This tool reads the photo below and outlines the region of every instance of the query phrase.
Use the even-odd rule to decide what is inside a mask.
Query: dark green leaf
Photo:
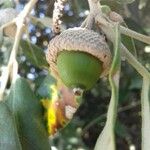
[[[20,43],[20,45],[22,49],[22,50],[27,58],[31,63],[37,67],[42,68],[48,67],[48,66],[45,56],[44,51],[42,49],[35,45],[30,43],[31,42],[25,41],[22,40]]]
[[[15,118],[17,125],[19,135],[23,150],[49,150],[50,148],[48,140],[48,136],[44,125],[42,110],[40,103],[35,96],[29,86],[25,79],[21,78],[18,78],[16,82],[11,88],[10,94],[7,100],[8,104],[10,107],[15,117]]]
[[[4,102],[0,102],[0,150],[21,150],[21,147],[18,135],[16,126],[14,118],[12,114],[12,113],[8,107]]]

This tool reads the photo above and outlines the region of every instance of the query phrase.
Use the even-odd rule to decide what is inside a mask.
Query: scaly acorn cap
[[[92,55],[98,59],[102,62],[103,69],[101,74],[100,77],[107,76],[111,61],[111,53],[109,48],[104,38],[104,37],[93,31],[88,29],[77,27],[75,28],[71,28],[66,30],[51,40],[48,47],[48,51],[46,55],[47,60],[50,65],[50,69],[53,75],[54,73],[55,77],[58,77],[59,79],[59,75],[57,67],[57,59],[58,53],[64,50],[73,51],[79,51],[87,53]]]

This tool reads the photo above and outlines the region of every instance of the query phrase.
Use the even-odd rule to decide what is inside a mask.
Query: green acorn
[[[93,87],[94,85],[100,77],[107,75],[111,61],[111,54],[108,46],[106,42],[104,37],[95,32],[94,31],[82,28],[72,28],[74,29],[69,29],[63,32],[50,41],[49,48],[49,50],[46,56],[48,61],[50,65],[50,69],[53,75],[58,78],[62,80],[64,84],[70,88],[72,88],[76,94],[80,93],[80,91],[87,90]]]
[[[69,87],[73,88],[77,87],[83,89],[90,89],[96,82],[99,78],[100,73],[101,75],[102,69],[102,64],[98,59],[87,53],[83,52],[71,51],[65,51],[67,50],[60,52],[59,56],[58,54],[57,63],[58,71],[63,82]]]

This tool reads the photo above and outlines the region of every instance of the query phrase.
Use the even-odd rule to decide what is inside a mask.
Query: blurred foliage
[[[47,0],[39,0],[32,14],[36,18],[32,18],[28,28],[30,39],[27,39],[25,35],[20,44],[20,50],[17,57],[19,64],[19,75],[27,79],[37,99],[45,98],[51,96],[50,84],[55,83],[55,79],[50,76],[48,72],[48,65],[44,55],[48,45],[49,40],[53,37],[51,22],[54,0],[51,1]],[[84,93],[82,105],[80,107],[72,120],[65,128],[60,130],[53,138],[50,138],[51,145],[60,150],[77,150],[81,149],[92,150],[98,136],[105,124],[107,108],[110,98],[110,88],[107,79],[100,79],[93,89]],[[116,126],[117,144],[117,150],[128,150],[130,146],[135,146],[136,150],[140,150],[141,136],[141,118],[139,101],[140,97],[141,83],[142,81],[138,74],[123,60],[121,69],[120,92],[119,98],[118,121]],[[102,0],[102,4],[110,5],[111,9],[119,13],[123,16],[128,27],[143,34],[150,34],[150,16],[149,12],[150,8],[150,0],[125,0],[127,1],[119,0]],[[81,22],[85,19],[89,12],[87,0],[69,0],[65,6],[63,19],[63,29],[76,26],[80,26]],[[135,47],[128,37],[123,36],[122,39],[124,43],[131,51],[135,48],[137,53],[137,57],[148,70],[150,70],[150,51],[145,51],[146,45],[135,40],[134,41]],[[7,37],[2,37],[2,32],[0,32],[0,74],[3,68],[7,64],[12,47],[13,40]],[[0,8],[14,7],[19,13],[27,1],[23,0],[12,2],[14,1],[0,0]],[[11,117],[9,115],[10,124],[13,124]],[[7,109],[2,111],[8,111]],[[9,89],[9,84],[7,88]]]

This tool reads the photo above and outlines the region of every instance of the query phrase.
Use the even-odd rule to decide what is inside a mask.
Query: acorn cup
[[[59,35],[50,41],[48,49],[48,52],[46,56],[47,60],[50,65],[50,69],[52,74],[57,78],[61,79],[64,84],[70,88],[72,88],[75,93],[75,94],[80,95],[81,92],[88,89],[92,88],[99,78],[107,75],[110,66],[111,60],[111,53],[107,44],[105,40],[104,36],[100,35],[94,31],[83,28],[74,28],[66,30]]]

